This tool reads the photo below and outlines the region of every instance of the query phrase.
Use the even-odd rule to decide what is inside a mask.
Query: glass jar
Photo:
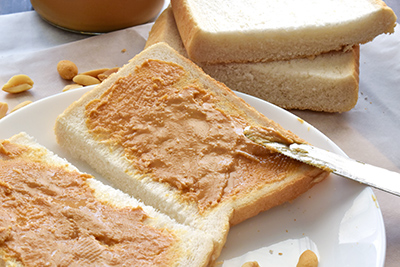
[[[72,31],[83,33],[88,33],[92,34],[103,33],[125,28],[149,22],[157,16],[161,10],[164,4],[164,0],[31,0],[31,3],[36,12],[45,20],[58,27]]]

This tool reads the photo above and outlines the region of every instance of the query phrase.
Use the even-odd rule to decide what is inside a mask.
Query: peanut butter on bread
[[[158,265],[169,261],[168,250],[175,238],[173,234],[166,231],[161,231],[143,224],[147,216],[141,208],[117,208],[101,202],[95,198],[93,191],[85,181],[92,176],[74,171],[65,170],[62,166],[54,166],[26,157],[24,151],[31,152],[28,148],[7,142],[2,142],[2,146],[8,153],[1,152],[0,167],[0,248],[6,252],[7,257],[17,258],[26,266],[45,266],[49,264],[55,266],[68,266],[72,264],[81,266],[122,265],[137,266],[141,261],[149,265]]]
[[[286,172],[291,169],[296,169],[302,163],[270,151],[249,141],[242,133],[247,123],[238,117],[230,115],[215,106],[219,97],[207,90],[195,80],[188,79],[186,71],[180,66],[174,63],[157,60],[149,60],[136,67],[134,73],[120,78],[98,99],[94,99],[86,105],[87,127],[97,140],[101,142],[105,141],[124,147],[125,155],[139,172],[150,175],[156,181],[167,183],[180,191],[183,198],[196,202],[202,211],[234,196],[240,196],[242,191],[247,192],[261,184],[278,182],[283,179]],[[269,134],[275,138],[285,138],[271,126]],[[290,141],[290,135],[285,141]]]

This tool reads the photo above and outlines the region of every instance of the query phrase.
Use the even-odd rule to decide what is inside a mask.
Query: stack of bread
[[[312,1],[283,0],[285,1],[241,0],[225,0],[219,1],[197,0],[171,0],[171,7],[167,8],[156,21],[150,33],[146,46],[159,42],[165,42],[196,63],[208,74],[232,89],[258,97],[284,108],[330,112],[342,112],[351,110],[357,104],[359,77],[359,45],[370,41],[382,33],[393,33],[397,18],[394,13],[382,0],[371,0],[339,1],[334,0]]]

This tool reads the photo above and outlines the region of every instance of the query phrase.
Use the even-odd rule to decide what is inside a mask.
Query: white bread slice
[[[286,109],[294,109],[330,112],[343,112],[351,110],[356,104],[358,99],[359,73],[359,45],[345,52],[337,51],[326,53],[310,58],[254,63],[233,63],[207,64],[197,63],[206,73],[217,80],[226,84],[230,89],[252,95]],[[150,32],[145,48],[159,42],[166,42],[183,56],[188,57],[177,28],[171,7],[167,7],[156,20]]]
[[[318,1],[310,0],[285,0],[275,1],[253,0],[172,0],[171,3],[179,31],[190,59],[196,62],[209,63],[254,62],[291,59],[316,55],[326,52],[339,50],[370,41],[382,33],[393,33],[396,21],[396,17],[393,11],[381,0],[322,0]]]
[[[295,198],[326,177],[328,173],[299,162],[295,162],[278,154],[272,154],[267,150],[262,150],[262,154],[268,159],[276,157],[289,164],[270,169],[263,164],[252,160],[256,156],[245,153],[244,158],[251,163],[254,171],[247,171],[231,184],[234,189],[244,187],[239,191],[230,191],[217,203],[201,211],[198,201],[184,198],[185,194],[178,187],[166,182],[159,182],[146,172],[142,172],[128,159],[131,155],[127,153],[120,143],[94,136],[89,130],[85,110],[87,105],[113,91],[114,85],[122,79],[136,75],[136,69],[155,61],[180,66],[185,72],[185,76],[176,83],[178,92],[186,93],[193,85],[200,86],[216,101],[211,107],[216,112],[220,112],[230,119],[237,118],[246,124],[270,127],[275,133],[284,135],[290,139],[302,142],[298,137],[265,117],[234,94],[230,89],[208,76],[197,66],[164,43],[158,43],[146,49],[132,59],[129,63],[74,103],[58,117],[55,126],[55,131],[58,143],[73,155],[85,161],[117,187],[161,211],[178,221],[202,230],[214,237],[215,250],[211,262],[216,260],[225,242],[230,225],[234,225],[263,211]],[[279,177],[275,181],[260,179],[251,184],[244,182],[258,172],[280,172]],[[169,133],[167,128],[161,128],[157,131],[171,137],[165,141],[179,144],[183,138],[180,132],[185,132],[186,128]],[[196,168],[196,164],[187,166],[183,156],[181,161],[180,155],[170,154],[170,158],[178,159],[177,170]],[[242,125],[223,133],[229,136],[234,135],[240,138],[244,138]],[[208,124],[202,121],[186,130],[201,134]],[[148,77],[154,80],[155,91],[159,80],[162,85],[169,77],[160,76],[164,73]],[[128,91],[127,96],[141,92],[146,99],[148,91],[144,92],[133,87],[124,89]],[[213,147],[219,137],[225,140],[225,136],[219,136],[217,129],[215,138],[205,144]],[[127,111],[140,103],[129,103],[124,104]],[[123,136],[129,141],[135,141],[135,134]],[[239,153],[240,147],[233,144],[232,153]],[[163,109],[167,117],[174,114],[166,113],[174,104]],[[193,146],[184,147],[188,152],[196,147],[194,143]],[[183,110],[182,115],[191,114],[191,110]],[[127,117],[124,110],[124,120],[130,121],[132,117]],[[204,169],[208,174],[213,175],[215,171]],[[220,127],[218,125],[208,125],[212,129]],[[152,126],[139,124],[149,130]],[[204,157],[211,156],[214,154],[205,152]],[[212,133],[206,131],[205,140]],[[158,148],[151,143],[145,143],[151,147]],[[150,109],[148,114],[152,115],[154,110]],[[161,123],[168,123],[168,117]],[[154,140],[159,139],[154,134]],[[161,96],[156,99],[165,99]],[[117,109],[112,115],[118,113]]]
[[[207,266],[213,248],[213,244],[210,237],[203,232],[178,223],[167,216],[163,214],[120,191],[102,183],[94,178],[89,177],[84,181],[93,191],[93,196],[107,206],[111,206],[117,209],[126,208],[141,208],[148,217],[143,221],[145,225],[173,236],[174,239],[168,250],[167,258],[172,261],[159,266]],[[6,140],[0,140],[0,163],[9,160],[21,159],[25,162],[31,162],[38,163],[45,168],[59,167],[68,172],[80,173],[77,169],[65,160],[59,157],[35,141],[33,137],[22,132]],[[7,239],[2,239],[2,231],[0,231],[0,266],[14,266],[18,267],[27,266],[32,266],[32,261],[24,261],[36,251],[36,255],[39,259],[36,263],[41,262],[45,266],[101,266],[95,259],[102,258],[102,254],[97,254],[93,257],[94,261],[90,262],[84,262],[79,265],[75,262],[70,262],[61,259],[59,263],[53,258],[57,251],[57,244],[53,243],[54,247],[54,255],[50,255],[44,254],[50,251],[42,249],[40,244],[36,247],[30,247],[31,244],[24,244],[24,248],[19,251],[28,251],[27,253],[14,257],[15,253],[9,254],[8,248],[13,247]],[[7,152],[7,148],[2,145],[7,143],[20,148],[24,151],[11,157]],[[20,223],[23,225],[20,221],[13,221],[9,226],[4,218],[0,216],[0,229],[12,229]],[[81,242],[79,252],[83,254],[92,252],[90,245],[85,247],[85,242]],[[60,209],[74,209],[74,205],[69,202],[59,204]],[[13,185],[10,190],[24,191],[24,185],[19,186]],[[145,260],[136,262],[135,266],[149,266]],[[7,188],[7,183],[0,179],[0,189]],[[57,187],[57,182],[50,183],[49,192]],[[42,210],[36,210],[35,214],[31,214],[33,221],[35,216],[40,216]],[[44,199],[52,198],[52,194],[43,193]],[[67,240],[60,240],[61,246],[66,246]],[[62,255],[63,259],[68,259],[68,253]],[[17,237],[12,232],[10,240]],[[54,227],[62,229],[61,223]],[[30,212],[23,207],[19,207],[28,213]],[[106,220],[113,221],[114,217],[110,217]],[[150,239],[157,237],[153,235],[147,237]],[[55,203],[52,199],[46,203]],[[37,195],[38,202],[42,195]],[[45,262],[44,259],[50,259],[50,262]],[[146,246],[143,242],[138,246]],[[73,239],[79,240],[80,236]],[[7,193],[12,197],[13,193]],[[82,199],[76,199],[78,203]],[[115,247],[119,244],[111,244]],[[100,214],[97,215],[101,221]],[[35,231],[33,229],[28,235]],[[0,190],[3,194],[6,191]],[[120,266],[125,266],[123,262]],[[77,245],[79,241],[75,241]],[[146,245],[154,245],[150,243]],[[71,256],[75,255],[71,252]],[[40,231],[37,231],[39,236]]]

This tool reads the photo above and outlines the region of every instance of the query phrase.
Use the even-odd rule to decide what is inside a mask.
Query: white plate
[[[262,266],[296,266],[300,253],[306,249],[311,249],[316,252],[320,260],[319,267],[338,266],[375,266],[384,266],[386,243],[384,225],[380,209],[370,188],[337,176],[333,175],[294,201],[269,210],[232,228],[220,258],[224,266],[240,266],[247,261],[257,261]],[[82,171],[90,173],[103,180],[100,176],[84,163],[75,160],[57,145],[53,131],[55,119],[61,113],[91,87],[81,89],[77,89],[40,100],[13,113],[0,120],[0,138],[5,139],[23,131],[36,138],[38,142],[62,157],[66,158]],[[345,154],[332,141],[310,125],[288,112],[264,101],[241,93],[236,93],[259,111],[314,145],[321,147],[340,154]]]

